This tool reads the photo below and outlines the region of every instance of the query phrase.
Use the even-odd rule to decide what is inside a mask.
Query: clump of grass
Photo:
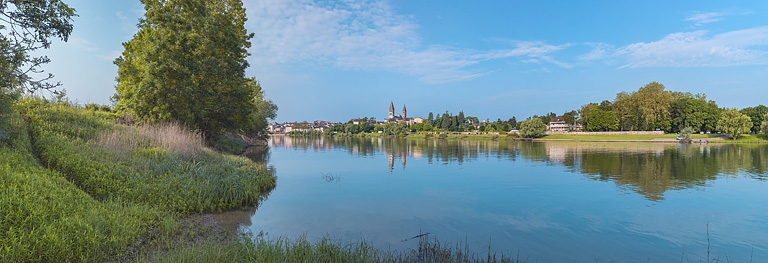
[[[144,125],[136,127],[131,127],[123,126],[104,131],[96,137],[95,144],[113,152],[117,152],[124,153],[134,149],[145,148],[158,147],[166,151],[183,156],[193,158],[198,157],[205,147],[204,141],[201,134],[193,132],[175,123],[167,123],[156,125]]]
[[[190,246],[182,247],[156,255],[151,259],[143,258],[138,262],[285,262],[352,262],[425,263],[496,262],[506,262],[515,263],[528,261],[497,254],[489,249],[487,254],[483,253],[479,254],[471,251],[469,246],[458,243],[454,245],[446,245],[434,239],[425,236],[421,237],[417,247],[401,251],[381,250],[363,241],[347,245],[343,245],[326,237],[314,242],[309,242],[304,236],[293,240],[286,238],[269,239],[262,236],[255,237],[244,235],[236,239],[226,242],[207,243]]]

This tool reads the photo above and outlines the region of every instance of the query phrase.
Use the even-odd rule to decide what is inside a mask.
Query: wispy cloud
[[[681,32],[670,34],[657,41],[635,43],[617,48],[612,48],[608,45],[602,44],[595,45],[592,51],[578,58],[582,60],[587,61],[602,59],[611,59],[623,61],[621,68],[664,67],[716,67],[750,65],[768,65],[768,26],[731,31],[715,35],[703,30],[688,32]]]
[[[413,75],[428,83],[443,83],[473,79],[486,73],[489,69],[479,69],[482,62],[495,59],[516,58],[523,60],[535,59],[542,62],[568,68],[570,64],[553,59],[552,54],[568,46],[555,46],[540,42],[510,42],[509,48],[489,51],[463,49],[445,46],[423,44],[417,32],[418,26],[410,17],[395,13],[386,2],[378,0],[355,1],[343,0],[318,3],[307,0],[266,0],[245,2],[250,19],[247,26],[249,30],[256,33],[251,51],[253,65],[292,63],[296,62],[320,65],[327,65],[350,70],[381,70]]]
[[[684,21],[690,21],[696,23],[693,25],[697,26],[700,26],[709,23],[720,21],[725,14],[721,12],[695,12],[684,19]]]
[[[658,41],[643,43],[637,43],[626,46],[617,50],[616,55],[626,56],[628,63],[621,67],[711,67],[768,64],[768,52],[765,48],[768,44],[768,27],[753,28],[733,31],[720,34],[709,37],[707,31],[682,32],[671,34]]]
[[[743,15],[752,14],[752,12],[741,11],[729,10],[724,11],[714,11],[702,12],[700,11],[692,12],[684,18],[684,21],[689,21],[694,23],[693,27],[697,27],[701,26],[705,24],[711,23],[723,20],[727,16]]]

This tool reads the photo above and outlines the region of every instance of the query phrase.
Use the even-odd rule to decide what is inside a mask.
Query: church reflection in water
[[[539,142],[495,140],[471,140],[409,139],[378,137],[361,138],[339,137],[322,137],[314,138],[279,136],[271,136],[270,146],[319,151],[345,151],[354,156],[386,156],[389,172],[394,171],[398,163],[405,170],[409,157],[416,160],[425,159],[427,163],[458,164],[483,158],[504,159],[514,161],[519,158],[554,166],[564,166],[568,170],[580,173],[593,180],[613,182],[623,189],[628,189],[641,195],[650,200],[663,200],[665,192],[669,190],[704,186],[707,182],[723,176],[746,176],[761,180],[768,180],[768,145],[683,145],[672,143],[630,143],[610,142],[602,143],[588,142]]]

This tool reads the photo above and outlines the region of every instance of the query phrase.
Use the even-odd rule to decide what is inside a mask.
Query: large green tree
[[[761,125],[764,120],[764,115],[768,113],[768,107],[764,105],[759,105],[754,107],[749,107],[741,109],[740,112],[750,117],[752,122],[752,125],[750,129],[751,132],[758,133],[761,131]]]
[[[264,100],[262,91],[254,79],[245,77],[245,70],[249,65],[246,60],[251,39],[254,35],[245,29],[246,15],[241,0],[141,0],[145,7],[145,16],[140,20],[138,33],[130,41],[123,44],[125,50],[115,62],[118,66],[117,93],[114,97],[118,111],[126,112],[143,121],[152,122],[180,122],[200,131],[209,139],[213,139],[227,131],[250,132],[265,125],[265,118],[274,117],[275,107],[271,102]]]
[[[750,117],[740,112],[735,108],[731,108],[723,111],[717,125],[717,129],[722,132],[730,136],[735,140],[742,134],[749,132],[752,124]]]
[[[592,110],[588,116],[587,115],[588,124],[585,128],[589,131],[614,131],[618,129],[619,122],[616,116],[615,112],[603,110],[599,108],[595,108],[597,109]]]
[[[530,118],[524,121],[519,125],[521,126],[519,132],[520,136],[526,138],[536,138],[544,136],[546,131],[546,124],[539,118]]]
[[[618,127],[622,130],[651,130],[660,129],[669,131],[671,127],[670,106],[674,98],[673,93],[666,91],[664,86],[657,82],[652,82],[640,88],[635,92],[630,93],[624,92],[618,93],[613,103],[612,109],[617,115],[619,122]]]
[[[702,94],[692,96],[689,94],[677,98],[673,101],[670,107],[670,112],[672,120],[671,125],[672,123],[671,132],[680,132],[684,127],[692,127],[696,132],[701,131],[714,131],[720,116],[720,109],[714,101],[706,101],[706,96]]]

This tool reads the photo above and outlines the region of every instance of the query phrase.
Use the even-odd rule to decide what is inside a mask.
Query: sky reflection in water
[[[768,261],[768,163],[768,145],[700,145],[597,143],[546,143],[486,141],[404,140],[371,138],[301,139],[273,136],[269,152],[256,154],[257,158],[266,158],[278,177],[277,187],[242,227],[256,233],[263,231],[272,237],[305,235],[311,240],[327,236],[345,243],[364,239],[378,247],[401,250],[414,247],[417,240],[401,241],[425,231],[446,242],[465,242],[481,252],[490,244],[497,252],[518,253],[534,262],[608,262],[612,259],[621,262],[678,262],[683,258],[691,262],[706,261],[708,227],[712,249],[711,256],[738,262],[757,262]]]

